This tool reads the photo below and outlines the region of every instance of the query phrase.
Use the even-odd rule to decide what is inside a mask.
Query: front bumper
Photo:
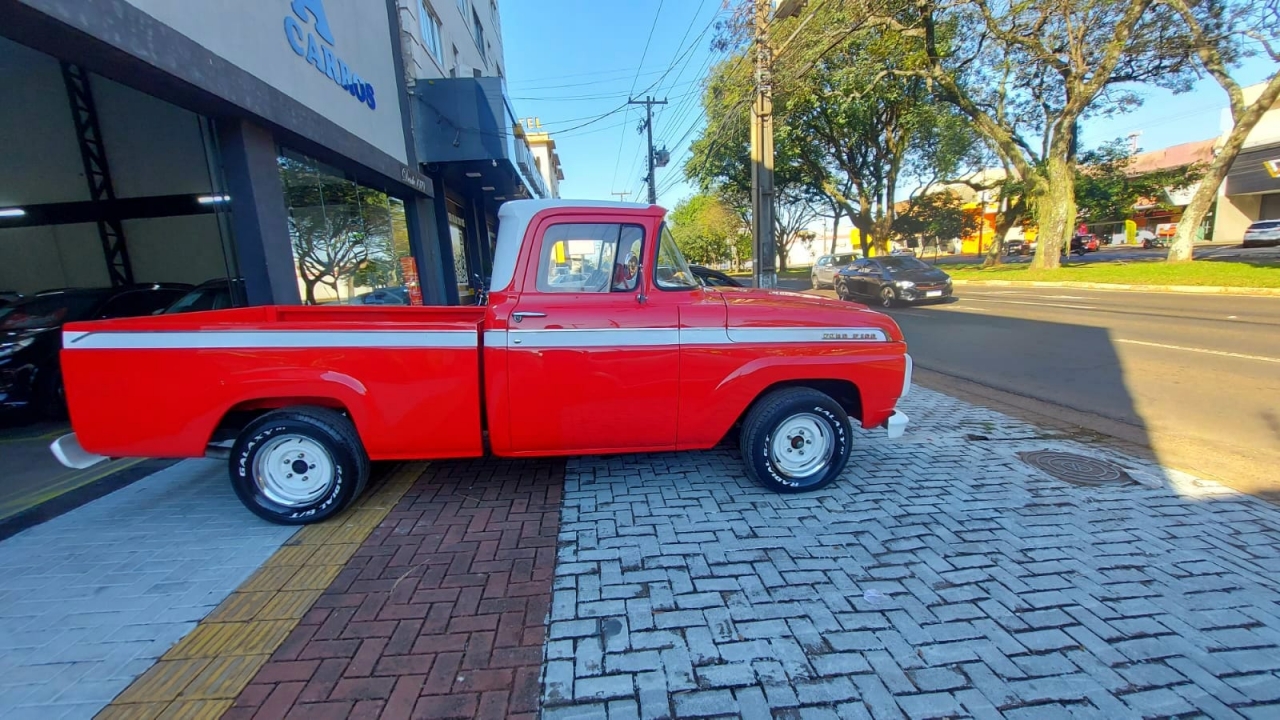
[[[901,296],[904,301],[913,303],[920,302],[940,301],[951,297],[953,292],[953,287],[949,285],[946,286],[933,288],[921,288],[917,287],[901,290]],[[938,295],[928,295],[932,292],[938,292]]]
[[[888,439],[896,439],[902,437],[909,422],[909,417],[900,410],[895,409],[891,415],[882,425],[886,430]],[[899,402],[908,396],[912,385],[913,368],[914,364],[910,354],[904,355],[905,361],[903,384],[899,398]]]

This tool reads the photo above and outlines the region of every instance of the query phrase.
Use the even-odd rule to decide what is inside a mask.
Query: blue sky
[[[619,199],[610,192],[629,192],[628,200],[643,200],[645,137],[635,130],[644,114],[641,107],[620,109],[631,95],[666,97],[671,104],[654,109],[655,145],[667,145],[672,157],[669,167],[657,169],[659,203],[669,208],[695,190],[680,178],[689,145],[701,132],[700,82],[712,64],[723,56],[709,47],[716,31],[712,24],[721,10],[722,0],[508,0],[500,5],[509,94],[516,113],[522,117],[538,117],[555,138],[566,176],[560,191],[565,198]],[[1087,121],[1083,129],[1083,148],[1140,131],[1139,148],[1149,150],[1217,136],[1226,96],[1214,82],[1205,78],[1189,93],[1176,95],[1154,88],[1145,90],[1146,101],[1138,110],[1118,117]],[[1237,75],[1248,84],[1263,80],[1269,65],[1252,61]]]

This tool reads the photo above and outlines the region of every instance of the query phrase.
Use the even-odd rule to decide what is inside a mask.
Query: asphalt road
[[[1117,422],[1137,432],[1151,450],[1167,464],[1253,492],[1280,492],[1280,373],[1280,298],[1146,293],[1043,288],[1025,289],[961,286],[951,304],[891,309],[903,330],[917,366],[1021,396]]]

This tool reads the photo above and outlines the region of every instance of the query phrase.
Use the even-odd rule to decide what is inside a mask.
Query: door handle
[[[539,318],[546,317],[546,313],[538,312],[519,311],[512,313],[512,318],[518,323],[527,317],[534,317]]]

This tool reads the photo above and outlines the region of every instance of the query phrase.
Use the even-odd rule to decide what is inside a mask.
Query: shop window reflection
[[[346,178],[339,171],[313,159],[285,149],[279,157],[279,167],[289,212],[289,226],[295,271],[302,300],[307,304],[359,304],[398,305],[421,304],[421,295],[417,290],[404,206],[400,200]]]

